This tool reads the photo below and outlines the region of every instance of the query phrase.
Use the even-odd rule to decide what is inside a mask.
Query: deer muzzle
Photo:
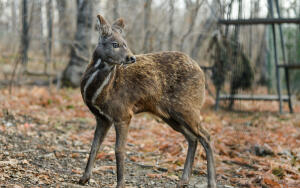
[[[126,64],[129,64],[137,62],[136,61],[136,57],[134,56],[127,56],[126,59]]]

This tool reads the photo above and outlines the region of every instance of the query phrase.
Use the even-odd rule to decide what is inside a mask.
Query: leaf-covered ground
[[[82,101],[79,90],[68,89],[58,90],[42,87],[24,87],[13,88],[11,95],[7,89],[0,89],[0,144],[0,185],[41,186],[50,186],[76,187],[86,163],[95,125],[93,117]],[[212,143],[215,153],[217,176],[220,185],[230,185],[236,187],[300,187],[300,105],[296,104],[294,114],[277,114],[278,106],[277,102],[237,102],[235,108],[240,111],[228,112],[222,110],[218,112],[212,111],[213,99],[208,97],[203,108],[202,121],[203,126],[212,134]],[[128,137],[126,167],[126,186],[131,187],[174,187],[182,172],[187,150],[187,143],[182,135],[174,131],[160,120],[148,114],[140,114],[132,119],[130,132]],[[111,129],[98,155],[89,186],[115,187],[116,173],[114,151],[114,142],[115,138],[114,129]],[[206,170],[205,152],[200,145],[197,152],[193,175],[189,187],[204,187]]]

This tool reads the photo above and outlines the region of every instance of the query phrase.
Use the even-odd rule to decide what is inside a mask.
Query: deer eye
[[[117,42],[113,42],[112,44],[113,48],[119,48],[119,44]]]

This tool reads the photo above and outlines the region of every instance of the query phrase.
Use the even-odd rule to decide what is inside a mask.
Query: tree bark
[[[227,20],[230,19],[231,14],[232,10],[232,5],[234,1],[235,0],[231,0],[229,5],[228,8],[227,17],[226,18]],[[225,36],[227,39],[229,32],[229,25],[226,25],[225,30]]]
[[[212,21],[214,20],[210,18],[208,19],[207,19],[203,26],[203,32],[200,32],[198,36],[197,37],[194,47],[192,49],[191,53],[191,57],[196,60],[198,59],[198,53],[204,40],[205,38],[206,40],[206,36],[202,34],[205,33],[211,30],[211,29],[215,24],[216,26],[216,22]]]
[[[74,30],[73,29],[73,23],[70,17],[70,12],[72,11],[70,7],[70,3],[74,2],[73,1],[63,0],[56,0],[58,12],[58,25],[59,31],[58,36],[60,45],[60,49],[63,54],[66,54],[70,48],[71,42],[73,38],[73,32],[71,33],[69,32]]]
[[[299,60],[300,58],[300,40],[299,37],[297,41],[294,42],[296,42],[297,50],[296,58]],[[298,4],[296,1],[295,4],[296,2],[296,6],[298,6],[298,17],[300,17],[300,3],[298,0]],[[296,36],[300,36],[300,23],[298,26],[298,30],[297,31],[298,35]],[[297,15],[297,11],[296,13],[297,10],[295,10],[295,14]]]
[[[40,36],[41,40],[43,40],[43,35],[44,31],[43,26],[43,20],[42,5],[43,7],[42,1],[44,0],[37,0],[35,1],[36,5],[36,10],[34,15],[32,19],[33,19],[34,26],[36,27],[35,30],[37,35]],[[44,41],[42,42],[43,44],[41,45],[44,45]]]
[[[113,11],[113,19],[115,20],[119,18],[119,0],[113,0],[113,6],[114,4]]]
[[[182,37],[180,41],[180,51],[183,51],[184,45],[184,43],[186,39],[190,34],[193,30],[195,25],[196,18],[198,14],[199,9],[204,1],[197,0],[195,4],[196,5],[191,5],[189,1],[186,1],[187,5],[187,8],[191,8],[190,17],[190,24],[188,29],[184,35]],[[193,7],[194,6],[196,7]]]
[[[238,69],[241,67],[238,67],[238,58],[240,49],[239,37],[240,29],[239,25],[237,25],[235,26],[234,37],[234,42],[235,46],[232,48],[234,48],[233,59],[233,66],[237,66],[236,68]],[[237,93],[237,89],[234,84],[236,81],[237,76],[235,76],[235,72],[232,72],[230,80],[231,80],[230,89],[230,95],[232,96],[236,94]],[[238,19],[241,19],[242,17],[242,0],[238,0]],[[235,101],[233,100],[235,99],[231,98],[228,107],[230,109],[232,109]],[[240,69],[239,71],[241,71]]]
[[[257,79],[259,84],[263,85],[267,85],[268,83],[269,76],[268,73],[268,65],[267,58],[268,54],[267,43],[267,30],[268,29],[264,28],[262,39],[259,46],[259,50],[254,62],[255,62],[256,71],[257,70],[260,72],[256,74],[258,78],[255,79]]]
[[[70,60],[67,66],[63,72],[62,79],[62,86],[77,87],[80,85],[80,80],[85,68],[89,61],[91,40],[91,36],[93,28],[93,10],[94,8],[93,1],[77,0],[77,24],[75,37],[73,45],[71,47]]]
[[[17,23],[16,8],[16,4],[15,0],[11,0],[11,7],[12,21],[12,32],[14,35],[17,31]]]
[[[217,27],[216,19],[214,19],[214,16],[218,18],[219,17],[217,9],[216,11],[212,11],[211,9],[210,13],[210,17],[209,15],[208,18],[203,25],[202,30],[198,35],[195,43],[193,47],[191,52],[191,56],[192,58],[197,60],[198,58],[198,54],[202,44],[205,39],[208,38],[202,33],[210,33],[208,32],[215,28],[216,25]],[[213,0],[211,4],[211,6],[215,7],[219,7],[223,6],[221,4],[218,6],[219,3],[221,3],[217,0]]]
[[[4,12],[5,7],[4,6],[4,2],[0,1],[0,15],[1,17]]]
[[[173,47],[173,43],[174,31],[174,26],[173,22],[174,16],[174,6],[175,0],[169,0],[169,9],[170,7],[169,14],[169,33],[168,37],[169,35],[168,40],[168,50],[171,51]]]
[[[22,27],[21,44],[21,61],[24,69],[26,70],[28,60],[28,56],[29,40],[29,32],[28,13],[28,4],[27,0],[23,0],[22,3]]]
[[[143,46],[143,50],[145,53],[150,51],[151,47],[148,45],[150,44],[149,41],[151,32],[150,29],[149,24],[150,26],[151,20],[151,10],[152,0],[145,0],[144,9],[144,29],[145,33]]]
[[[251,25],[249,28],[249,39],[248,54],[251,61],[252,55],[252,43],[253,37],[252,33],[253,29]],[[253,2],[250,0],[250,19],[254,18],[253,17],[253,11],[254,13],[253,8]]]
[[[52,42],[53,34],[52,30],[53,18],[52,12],[53,12],[52,0],[48,0],[46,5],[47,11],[47,30],[48,30],[46,50],[46,60],[44,70],[45,74],[47,71],[48,66],[51,62],[52,48]]]

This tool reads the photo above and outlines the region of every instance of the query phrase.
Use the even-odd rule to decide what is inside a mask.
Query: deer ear
[[[108,36],[111,35],[112,32],[111,27],[107,21],[99,14],[98,16],[97,14],[97,29],[100,33],[100,34],[104,36]]]
[[[112,25],[112,28],[117,30],[118,32],[122,33],[125,26],[124,21],[122,18],[117,19]]]

